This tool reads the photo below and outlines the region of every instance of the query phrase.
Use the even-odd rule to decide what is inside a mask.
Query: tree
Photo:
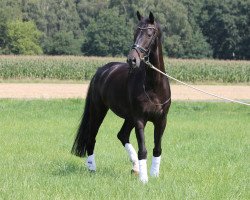
[[[19,54],[28,54],[26,55],[42,54],[42,50],[40,46],[39,45],[39,40],[42,34],[40,31],[38,31],[34,22],[24,22],[17,20],[15,21],[7,22],[7,29],[6,33],[7,39],[7,48],[10,53]]]
[[[127,0],[110,0],[110,7],[114,7],[119,9],[119,13],[127,15],[127,22],[130,22],[132,18],[135,25],[137,22],[137,18],[135,15],[137,10],[140,10],[142,14],[148,15],[149,12],[152,11],[160,23],[162,27],[164,37],[164,49],[166,54],[171,57],[178,57],[185,58],[183,57],[198,58],[207,57],[211,56],[211,52],[210,45],[206,41],[206,39],[203,35],[198,26],[194,29],[191,23],[192,20],[189,20],[189,13],[186,7],[182,3],[172,0],[159,1],[151,0],[139,0],[135,1]]]
[[[1,0],[0,3],[0,53],[9,53],[7,52],[6,51],[6,40],[7,38],[6,33],[7,25],[7,21],[20,20],[22,19],[22,11],[20,5],[20,1],[14,0]]]
[[[172,57],[183,58],[202,58],[211,56],[211,50],[210,46],[206,41],[206,40],[198,26],[196,28],[195,23],[190,23],[193,21],[189,19],[189,14],[187,9],[182,3],[171,0],[165,0],[167,1],[162,1],[151,5],[151,8],[155,14],[158,18],[162,26],[164,33],[164,47],[166,52],[168,56]]]
[[[80,40],[74,39],[74,37],[73,32],[69,32],[61,31],[57,33],[51,38],[50,38],[45,42],[44,47],[45,53],[55,55],[77,55],[81,54],[81,47],[82,41]]]
[[[47,5],[48,6],[44,8],[46,9],[45,19],[47,19],[47,26],[46,35],[51,36],[53,36],[56,32],[61,31],[65,31],[67,32],[72,31],[74,35],[75,39],[81,37],[80,24],[80,20],[74,1],[70,0],[48,0],[46,1]]]
[[[246,59],[250,60],[250,1],[244,0],[238,2],[238,11],[236,24],[239,31],[240,38],[241,38],[236,50],[235,55],[237,59]]]
[[[89,55],[126,55],[132,42],[132,30],[137,23],[136,11],[138,10],[147,16],[151,10],[162,27],[165,55],[172,57],[183,58],[195,58],[212,57],[222,59],[250,59],[250,0],[166,0],[162,1],[158,0],[51,0],[0,0],[0,53],[9,53],[8,39],[7,34],[7,23],[18,20],[24,22],[33,21],[36,25],[37,29],[43,33],[39,41],[45,53],[52,54],[79,54],[79,47],[83,42],[82,49],[82,53]]]
[[[234,59],[232,58],[244,59],[245,58],[250,59],[249,51],[245,51],[249,48],[249,42],[250,12],[250,4],[249,0],[241,0],[243,1],[233,0],[229,1],[205,0],[205,1],[200,18],[200,26],[204,34],[207,38],[213,49],[213,57],[221,59]]]
[[[23,20],[34,20],[39,30],[44,33],[43,37],[41,41],[44,52],[48,54],[63,54],[63,52],[66,54],[80,54],[79,50],[79,46],[78,41],[82,42],[83,38],[82,32],[80,28],[80,18],[78,14],[75,1],[70,0],[23,0],[22,8],[24,15]],[[63,44],[58,44],[60,40]],[[68,47],[64,46],[69,43]],[[74,43],[75,47],[72,46]]]
[[[95,19],[100,11],[100,10],[104,10],[108,9],[109,4],[108,0],[76,0],[76,6],[78,14],[81,20],[80,22],[80,26],[81,30],[85,30],[85,29],[91,22],[91,20]]]
[[[116,9],[107,9],[109,10],[101,11],[95,20],[91,20],[91,22],[87,28],[85,34],[86,40],[83,45],[83,52],[87,55],[93,55],[102,56],[113,55],[111,56],[120,55],[126,55],[128,52],[132,43],[132,30],[126,26],[125,16],[119,14]]]

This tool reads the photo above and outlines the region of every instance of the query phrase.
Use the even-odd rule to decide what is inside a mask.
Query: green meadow
[[[116,137],[123,121],[111,112],[109,112],[98,134],[95,153],[96,155],[97,173],[89,173],[85,167],[85,161],[70,154],[71,145],[84,107],[84,101],[77,99],[69,100],[0,100],[0,199],[79,199],[196,199],[250,199],[250,108],[227,103],[183,102],[173,102],[168,117],[168,125],[163,140],[163,149],[162,160],[159,178],[149,178],[148,184],[144,185],[139,182],[138,178],[130,174],[131,166],[126,152]],[[153,145],[153,126],[149,123],[145,130],[148,153],[148,169],[150,169]],[[131,134],[131,141],[137,149],[135,135]]]

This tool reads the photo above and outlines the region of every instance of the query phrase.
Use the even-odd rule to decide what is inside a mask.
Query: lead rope
[[[152,65],[148,60],[146,62],[143,58],[142,60],[143,62],[151,68],[167,77],[190,88],[191,88],[200,92],[217,98],[231,102],[236,103],[243,105],[250,106],[250,104],[240,101],[237,100],[233,100],[225,97],[219,96],[215,94],[207,92],[201,89],[195,87],[179,80],[171,76],[166,73],[163,72]]]

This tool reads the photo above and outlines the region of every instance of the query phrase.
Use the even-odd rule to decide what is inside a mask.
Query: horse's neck
[[[148,84],[148,88],[149,87],[157,89],[160,89],[163,85],[163,81],[167,80],[163,77],[163,75],[156,71],[152,69],[147,67],[146,70],[146,84]],[[155,67],[165,73],[164,63],[162,53],[161,44],[156,50],[156,51],[150,54],[149,61]]]

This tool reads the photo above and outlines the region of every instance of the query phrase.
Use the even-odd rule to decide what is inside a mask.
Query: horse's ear
[[[151,11],[149,15],[149,20],[152,25],[154,22],[154,16]]]
[[[137,14],[136,12],[138,20],[141,21],[142,17],[143,18],[139,11],[137,11]]]

